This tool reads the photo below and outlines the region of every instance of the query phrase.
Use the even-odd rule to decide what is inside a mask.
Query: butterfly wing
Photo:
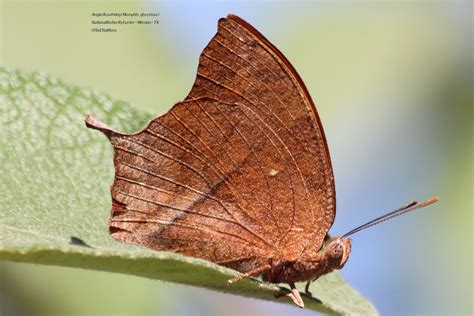
[[[143,245],[154,249],[178,252],[224,264],[257,257],[282,256],[286,258],[295,258],[310,250],[318,250],[335,217],[335,194],[332,168],[324,133],[314,105],[303,83],[292,66],[280,52],[249,24],[234,15],[219,21],[218,31],[200,56],[196,80],[188,96],[164,115],[152,121],[146,129],[134,135],[123,135],[102,127],[114,146],[115,180],[112,186],[113,207],[109,225],[113,237],[121,241]]]
[[[307,246],[318,249],[334,220],[335,214],[335,188],[332,167],[328,148],[322,125],[313,102],[306,87],[294,68],[278,49],[248,23],[233,14],[219,21],[218,32],[201,54],[196,80],[193,87],[186,100],[208,97],[225,103],[237,105],[240,115],[238,121],[245,125],[244,134],[240,139],[241,143],[264,142],[258,152],[246,150],[250,161],[245,176],[247,185],[241,188],[245,193],[246,201],[254,206],[249,208],[252,213],[272,229],[272,243],[276,242],[279,248],[289,249],[294,253],[301,253]],[[255,196],[260,198],[263,203],[256,207]]]

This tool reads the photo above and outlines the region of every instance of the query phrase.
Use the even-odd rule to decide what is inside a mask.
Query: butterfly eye
[[[331,256],[334,258],[338,258],[342,256],[343,254],[343,247],[340,243],[336,243],[332,248]]]

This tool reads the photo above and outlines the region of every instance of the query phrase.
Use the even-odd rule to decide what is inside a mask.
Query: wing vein
[[[216,107],[222,115],[227,122],[232,125],[233,128],[239,135],[249,149],[251,153],[255,158],[257,162],[257,165],[264,178],[266,182],[268,193],[271,198],[271,192],[269,183],[268,176],[264,171],[260,160],[256,154],[253,148],[249,143],[245,136],[243,135],[239,129],[228,117],[223,114],[221,109],[218,106],[216,102]],[[280,228],[279,221],[276,219],[274,214],[273,207],[273,202],[270,206],[270,214],[273,220],[273,221],[280,230]],[[274,201],[272,199],[272,197],[270,201]]]
[[[159,188],[145,183],[125,177],[119,176],[114,177],[119,180],[125,181],[134,184],[139,185],[158,192],[163,193],[174,196],[174,197],[178,197],[184,200],[186,200],[190,202],[194,202],[195,200],[182,195],[175,192],[170,191]]]
[[[214,125],[219,131],[226,144],[230,144],[229,145],[236,154],[237,151],[230,140],[226,137],[224,133],[220,127],[199,102],[197,99],[195,102],[198,106],[201,111],[211,120]],[[214,135],[207,126],[207,125],[202,122],[189,108],[190,107],[185,107],[190,115],[194,117],[195,121],[197,122],[206,129],[210,136]],[[255,196],[255,199],[259,201],[259,205],[260,205],[269,211],[272,211],[273,207],[273,203],[272,198],[270,193],[270,199],[271,199],[270,203],[271,207],[270,208],[264,203],[260,200],[259,196]],[[239,167],[227,150],[224,150],[224,152],[231,162],[235,170],[239,169]],[[235,190],[234,186],[230,183],[226,183],[235,195],[236,192],[240,198],[243,198],[239,190]],[[215,138],[216,142],[223,148],[224,144],[216,137]],[[221,110],[219,113],[222,114]],[[220,115],[223,116],[225,120],[224,115]]]
[[[188,126],[172,112],[170,112],[173,117],[188,131],[195,137],[197,138],[200,143],[204,145],[204,146],[211,154],[215,160],[216,164],[208,157],[205,154],[201,153],[203,156],[213,164],[215,174],[220,177],[220,182],[228,186],[232,191],[235,197],[235,192],[239,191],[234,189],[231,183],[226,180],[226,173],[218,166],[223,164],[222,163],[219,158],[209,147],[200,137],[196,135],[192,129]],[[261,228],[263,228],[266,226],[261,221],[250,214],[245,208],[241,207],[240,203],[237,203],[241,210],[250,218],[255,221],[259,223]],[[174,134],[184,140],[191,145],[190,141],[187,141],[185,137],[181,135],[174,131]],[[171,131],[173,129],[168,127]],[[217,169],[219,173],[215,172]]]
[[[151,223],[155,223],[163,225],[168,225],[182,227],[196,230],[209,233],[214,233],[228,236],[236,238],[254,246],[259,249],[263,249],[256,244],[251,240],[246,239],[241,236],[230,233],[231,232],[216,230],[215,228],[199,226],[189,225],[184,223],[178,222],[170,222],[165,220],[155,219],[146,219],[126,218],[121,219],[114,219],[113,222],[128,222]],[[159,238],[165,238],[164,235]]]
[[[133,140],[134,139],[129,139],[130,142],[136,144],[145,148],[155,153],[165,157],[169,159],[170,160],[174,161],[192,171],[202,179],[207,186],[208,189],[211,189],[211,186],[209,182],[205,176],[198,170],[192,166],[181,160],[173,157],[163,152],[145,144],[141,142]],[[141,154],[136,154],[132,151],[126,149],[122,147],[116,146],[116,148],[120,149],[127,152],[131,154],[134,154],[152,163],[158,163],[158,162],[147,157]]]
[[[199,194],[205,197],[213,200],[218,202],[221,206],[235,221],[239,223],[239,226],[243,228],[247,231],[252,234],[259,239],[272,248],[275,248],[275,246],[264,238],[255,232],[238,221],[229,209],[218,199],[213,196],[184,184],[164,176],[145,169],[134,166],[129,164],[122,161],[121,164],[122,164],[128,167],[136,170],[164,180],[176,185],[182,187]]]
[[[134,194],[128,193],[120,190],[116,190],[114,191],[123,195],[143,201],[147,203],[148,203],[162,207],[182,212],[196,215],[208,218],[210,218],[234,224],[241,226],[240,223],[227,219],[219,217],[193,211],[188,209],[184,209],[169,205],[141,197]]]
[[[204,56],[217,63],[236,74],[238,77],[247,82],[252,86],[255,87],[253,83],[243,76],[227,65],[223,62],[203,52],[202,56]],[[270,89],[266,83],[260,80],[259,84],[263,85],[267,91],[268,91],[276,98],[292,119],[295,122],[295,118],[284,103],[272,89]],[[234,55],[241,59],[246,63],[250,65],[257,70],[249,61],[243,58],[234,51],[229,48],[221,43],[216,39],[216,42],[224,48],[229,51]],[[247,74],[251,75],[251,73],[244,68]],[[271,71],[267,66],[265,69]],[[251,93],[256,97],[256,94]],[[276,74],[274,74],[277,78]],[[261,101],[258,102],[262,103]]]

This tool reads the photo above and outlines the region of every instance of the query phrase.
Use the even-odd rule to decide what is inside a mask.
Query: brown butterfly
[[[116,132],[89,115],[86,120],[87,126],[102,131],[110,140],[114,148],[115,179],[112,188],[112,210],[109,223],[111,236],[119,241],[144,246],[157,250],[174,252],[211,261],[243,273],[231,279],[229,283],[260,274],[264,281],[289,284],[291,291],[286,294],[301,308],[304,304],[294,282],[315,280],[322,275],[343,267],[350,253],[351,241],[347,236],[377,223],[435,202],[436,197],[420,205],[414,202],[363,225],[341,237],[329,237],[328,232],[334,221],[336,208],[335,185],[328,147],[321,122],[308,91],[294,68],[278,49],[248,23],[233,14],[219,20],[217,33],[201,54],[195,82],[188,96],[164,115],[154,120],[141,132],[129,136]]]

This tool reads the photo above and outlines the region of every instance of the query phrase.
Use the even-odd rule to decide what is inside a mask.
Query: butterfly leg
[[[309,289],[309,287],[312,281],[310,280],[306,283],[305,288],[305,293],[309,295],[313,295],[312,294]]]
[[[289,283],[290,288],[291,290],[290,292],[286,292],[286,291],[278,294],[274,296],[278,298],[285,296],[288,297],[299,307],[304,308],[304,303],[294,283]]]
[[[228,284],[231,284],[243,279],[249,278],[249,277],[257,275],[263,272],[264,271],[271,269],[271,265],[267,264],[265,264],[250,271],[240,275],[236,276],[231,279],[227,280]]]

